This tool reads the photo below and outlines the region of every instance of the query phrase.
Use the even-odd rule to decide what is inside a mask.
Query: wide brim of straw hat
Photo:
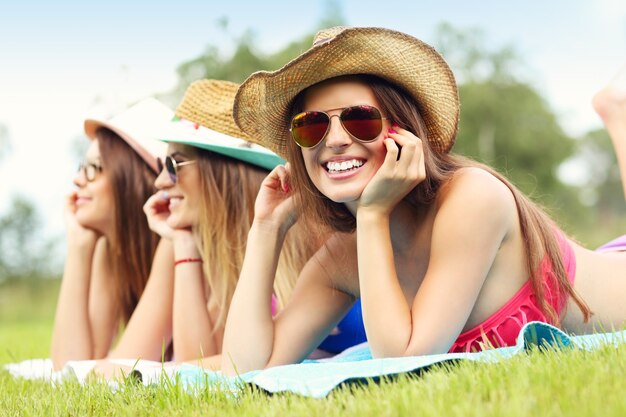
[[[109,129],[115,133],[131,147],[148,165],[154,172],[158,174],[158,158],[164,155],[166,151],[166,146],[156,139],[158,134],[158,128],[168,121],[173,117],[173,111],[161,102],[151,97],[142,100],[124,111],[109,119],[89,118],[84,121],[84,131],[88,138],[96,139],[98,129],[105,128]]]
[[[175,111],[175,118],[163,130],[160,136],[161,140],[170,143],[178,143],[207,150],[269,170],[285,162],[281,157],[256,143],[235,125],[232,113],[234,99],[239,85],[228,81],[216,80],[199,80],[191,84],[187,89],[181,102]]]
[[[250,136],[257,138],[265,146],[283,156],[287,154],[286,142],[289,138],[289,113],[293,99],[303,90],[322,81],[343,75],[368,74],[378,76],[406,90],[417,102],[428,131],[428,140],[432,148],[440,152],[447,152],[452,148],[457,133],[460,107],[457,86],[453,73],[443,58],[434,48],[418,39],[403,33],[383,28],[332,28],[318,33],[313,47],[278,70],[273,72],[261,71],[252,74],[241,86],[236,95],[233,113],[236,124]]]
[[[183,98],[175,111],[175,115],[180,118],[189,120],[200,125],[233,137],[249,141],[251,140],[235,123],[233,117],[233,106],[234,100],[239,84],[223,80],[206,79],[196,81],[190,84],[185,92]]]

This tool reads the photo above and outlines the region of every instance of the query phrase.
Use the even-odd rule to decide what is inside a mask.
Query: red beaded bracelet
[[[176,266],[183,263],[201,263],[203,262],[201,258],[186,258],[177,260],[174,262],[174,266]]]

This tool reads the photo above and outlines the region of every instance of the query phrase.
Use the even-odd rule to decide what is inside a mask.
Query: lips
[[[88,203],[92,201],[92,198],[83,196],[78,196],[75,201],[76,206],[80,206]]]

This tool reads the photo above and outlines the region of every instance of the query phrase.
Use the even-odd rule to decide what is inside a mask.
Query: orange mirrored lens
[[[361,141],[372,141],[382,132],[382,120],[380,112],[376,108],[369,106],[353,106],[343,110],[340,117],[343,126],[352,136]]]
[[[328,115],[322,112],[316,112],[305,112],[297,115],[293,118],[291,130],[292,136],[296,143],[305,148],[312,147],[318,144],[325,137],[329,124],[329,119]]]

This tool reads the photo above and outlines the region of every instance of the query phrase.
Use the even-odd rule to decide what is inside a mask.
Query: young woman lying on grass
[[[59,369],[69,360],[99,359],[108,356],[126,356],[131,352],[156,361],[160,356],[166,332],[151,347],[134,337],[136,331],[124,332],[125,337],[111,350],[120,328],[128,323],[135,310],[151,275],[156,282],[160,278],[156,276],[170,272],[172,267],[172,247],[151,231],[141,209],[146,199],[155,192],[154,181],[157,175],[157,158],[165,149],[165,145],[149,137],[149,125],[172,117],[172,111],[153,98],[139,103],[109,120],[89,119],[85,121],[85,132],[92,141],[74,179],[76,190],[67,197],[65,213],[67,240],[67,255],[61,288],[58,300],[52,342],[51,355],[55,368]],[[158,313],[151,318],[160,319]]]
[[[455,78],[444,60],[432,47],[406,34],[381,28],[334,28],[318,33],[313,47],[278,71],[253,73],[241,86],[233,109],[236,122],[248,134],[262,139],[263,144],[286,158],[290,165],[276,167],[264,181],[257,200],[240,279],[232,301],[225,332],[222,367],[229,374],[302,361],[359,297],[361,301],[367,338],[375,358],[478,350],[486,346],[512,346],[521,327],[534,319],[548,322],[577,333],[622,326],[626,317],[626,253],[601,253],[583,248],[569,237],[540,209],[493,169],[450,152],[458,129],[459,103]],[[268,309],[278,258],[286,233],[298,218],[329,225],[336,232],[303,269],[288,305],[273,319]]]

